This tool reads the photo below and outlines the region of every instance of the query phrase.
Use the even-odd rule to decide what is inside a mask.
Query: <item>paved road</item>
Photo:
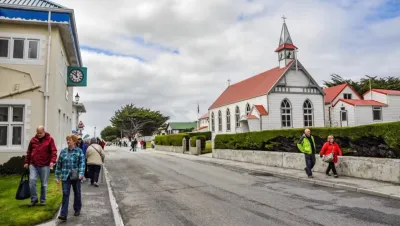
[[[111,182],[125,225],[183,225],[187,226],[202,225],[230,225],[280,225],[335,225],[348,226],[363,225],[400,225],[400,202],[347,191],[318,186],[265,175],[250,175],[244,170],[218,166],[202,161],[194,161],[151,152],[142,152],[130,153],[123,150],[111,151],[107,157],[106,165],[111,177]]]

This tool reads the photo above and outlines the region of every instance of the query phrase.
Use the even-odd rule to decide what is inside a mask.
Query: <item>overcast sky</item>
[[[69,0],[55,0],[58,4],[74,9],[83,61],[88,70],[88,88],[76,88],[88,112],[81,117],[86,126],[85,132],[93,135],[95,125],[97,134],[106,126],[110,124],[109,119],[120,106],[131,103],[141,107],[151,108],[171,117],[171,121],[195,121],[197,116],[197,100],[200,104],[200,114],[206,113],[208,108],[227,86],[228,79],[235,83],[279,65],[275,51],[278,45],[282,24],[282,15],[288,17],[286,21],[294,44],[299,48],[298,58],[314,78],[322,85],[323,80],[329,79],[331,73],[336,73],[346,78],[358,79],[366,74],[373,76],[400,76],[400,38],[400,4],[398,0],[247,0]]]

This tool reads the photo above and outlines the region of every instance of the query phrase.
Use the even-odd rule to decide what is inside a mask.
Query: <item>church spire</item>
[[[294,59],[294,52],[297,48],[293,43],[292,39],[289,32],[285,20],[288,19],[284,16],[282,16],[283,22],[278,48],[274,51],[278,53],[279,60],[279,64],[282,69],[284,67]]]

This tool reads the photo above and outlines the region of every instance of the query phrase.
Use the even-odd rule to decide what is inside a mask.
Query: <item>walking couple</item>
[[[304,169],[309,178],[313,178],[312,171],[316,161],[315,155],[316,153],[316,149],[314,137],[311,134],[310,129],[306,129],[305,132],[299,140],[297,144],[298,149],[305,154],[305,158],[306,166]],[[331,169],[336,179],[338,177],[335,165],[338,161],[338,156],[342,156],[342,152],[339,146],[335,141],[333,135],[329,135],[321,150],[319,154],[321,158],[328,155],[332,155],[334,157],[329,162],[326,171],[326,175],[330,176]]]

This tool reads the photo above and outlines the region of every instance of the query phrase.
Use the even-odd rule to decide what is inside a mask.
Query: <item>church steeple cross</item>
[[[287,18],[283,15],[281,18],[283,19],[283,23],[285,23],[285,21]]]

